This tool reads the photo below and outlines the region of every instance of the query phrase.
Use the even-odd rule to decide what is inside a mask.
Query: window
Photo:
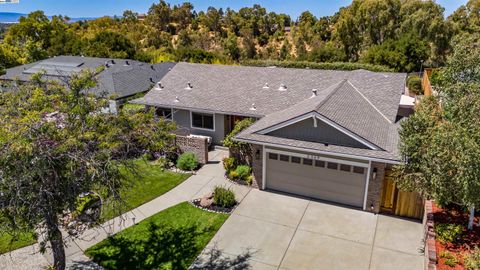
[[[299,157],[292,156],[291,158],[291,162],[294,163],[300,164],[301,162],[301,158]]]
[[[214,116],[213,114],[201,113],[193,112],[191,113],[192,121],[192,128],[206,129],[210,130],[214,130]]]
[[[344,164],[340,164],[340,170],[348,172],[352,171],[351,170],[351,166],[349,165]]]
[[[365,168],[361,167],[354,166],[353,168],[353,172],[356,173],[360,174],[364,174],[365,170]]]
[[[289,156],[287,155],[280,155],[280,160],[282,161],[289,162]]]
[[[156,108],[156,116],[158,117],[162,117],[166,119],[172,119],[172,109],[168,108]]]
[[[337,170],[338,168],[338,163],[330,162],[328,162],[327,167],[327,168]]]
[[[269,159],[276,160],[278,160],[278,154],[270,153],[269,154]]]
[[[315,162],[315,166],[318,167],[323,167],[321,168],[325,167],[325,162],[324,161],[316,160]]]
[[[310,167],[313,163],[313,160],[312,159],[308,159],[304,158],[303,160],[303,164],[306,165],[310,165]]]

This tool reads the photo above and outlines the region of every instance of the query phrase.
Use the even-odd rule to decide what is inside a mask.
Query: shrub
[[[196,169],[198,166],[198,162],[197,158],[195,154],[190,152],[186,152],[181,155],[180,156],[177,161],[177,168],[181,169],[182,170],[188,170],[190,171]]]
[[[247,183],[250,187],[253,183],[253,175],[249,175],[246,180]]]
[[[249,166],[243,165],[239,165],[235,170],[237,174],[239,179],[246,181],[248,177],[251,173],[251,168]]]
[[[235,158],[231,157],[227,158],[224,158],[223,160],[223,164],[224,168],[227,172],[228,173],[234,169],[235,167],[236,162]]]
[[[214,204],[221,207],[230,208],[234,206],[236,204],[235,195],[230,189],[228,189],[221,187],[217,186],[214,190]]]
[[[408,89],[413,93],[417,95],[423,94],[422,83],[422,79],[418,76],[415,75],[408,78],[407,83]]]
[[[448,251],[443,251],[439,253],[439,257],[446,259],[444,261],[445,265],[452,267],[455,267],[459,262],[455,255]]]
[[[472,253],[468,253],[464,255],[464,266],[465,266],[467,270],[480,270],[480,248],[476,247]]]
[[[458,240],[461,235],[463,231],[463,226],[458,224],[438,223],[436,223],[434,228],[436,233],[436,237],[440,242],[444,244],[448,243],[452,243]]]
[[[237,172],[233,170],[234,171],[230,171],[228,174],[228,178],[232,180],[236,180],[238,178],[238,174]]]
[[[223,146],[230,148],[238,148],[248,144],[245,143],[232,140],[236,135],[247,128],[254,123],[254,120],[250,118],[246,118],[236,123],[234,129],[227,135],[223,141]]]

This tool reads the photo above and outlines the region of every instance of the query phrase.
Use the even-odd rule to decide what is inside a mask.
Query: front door
[[[241,116],[231,115],[227,115],[225,118],[226,121],[225,126],[225,135],[227,135],[231,133],[231,132],[234,128],[237,122],[238,122],[246,118],[247,117]]]

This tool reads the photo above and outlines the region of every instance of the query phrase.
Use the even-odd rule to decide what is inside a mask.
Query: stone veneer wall
[[[262,170],[263,162],[263,147],[260,145],[255,145],[251,144],[252,150],[252,165],[253,181],[252,186],[255,188],[262,188],[262,184],[263,168]]]
[[[366,211],[375,213],[379,213],[382,193],[383,182],[385,175],[386,164],[384,163],[372,162],[371,164],[370,177],[368,189],[367,199],[366,206]],[[375,180],[373,177],[376,169],[376,175]],[[373,204],[373,210],[370,208]]]
[[[197,157],[200,164],[204,164],[208,163],[208,143],[206,138],[201,138],[189,137],[178,135],[176,135],[175,140],[175,145],[179,148],[181,153],[190,152],[194,153]]]

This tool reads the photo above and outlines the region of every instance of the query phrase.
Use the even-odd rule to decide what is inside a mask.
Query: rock
[[[206,208],[210,207],[213,203],[213,194],[211,193],[206,195],[200,200],[200,206]]]

